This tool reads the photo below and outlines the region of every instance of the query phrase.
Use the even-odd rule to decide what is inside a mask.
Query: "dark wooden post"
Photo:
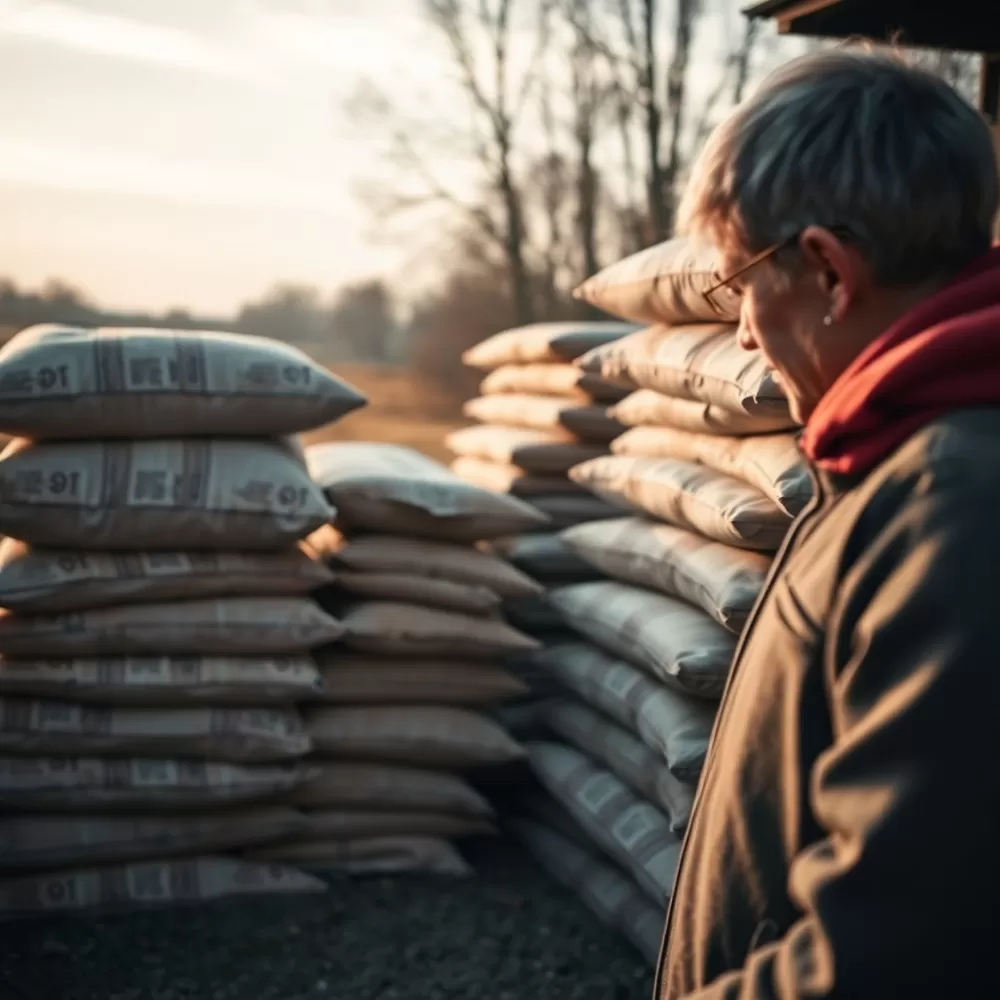
[[[1000,53],[988,53],[983,55],[980,82],[980,108],[988,117],[994,126],[1000,125]]]

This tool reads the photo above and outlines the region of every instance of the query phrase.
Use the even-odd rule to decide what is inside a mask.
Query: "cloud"
[[[334,184],[310,183],[301,178],[240,167],[219,167],[187,161],[173,161],[89,147],[15,137],[0,137],[0,183],[49,187],[58,189],[140,195],[159,199],[224,206],[306,212],[341,221],[354,218],[357,210],[347,193]]]
[[[253,69],[231,52],[184,28],[146,22],[77,7],[57,0],[44,0],[26,5],[8,1],[0,3],[0,36],[45,42],[70,49],[186,71],[225,77],[250,78]]]

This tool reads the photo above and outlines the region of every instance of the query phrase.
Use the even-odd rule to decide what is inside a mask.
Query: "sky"
[[[463,111],[447,74],[448,56],[421,18],[419,0],[0,0],[0,274],[32,288],[58,276],[84,289],[96,301],[114,308],[163,310],[182,306],[202,314],[226,314],[280,281],[311,284],[327,292],[346,282],[377,275],[404,286],[422,280],[413,245],[374,233],[371,213],[357,197],[358,186],[384,169],[382,141],[347,116],[344,105],[365,78],[384,82],[404,107]],[[459,162],[443,166],[449,183],[461,187],[470,180]]]

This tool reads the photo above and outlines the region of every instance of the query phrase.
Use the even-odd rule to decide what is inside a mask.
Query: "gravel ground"
[[[536,1000],[650,1000],[651,971],[629,945],[602,924],[512,844],[475,844],[466,853],[481,874],[475,879],[453,881],[425,878],[337,880],[325,896],[254,900],[101,918],[56,917],[6,924],[0,929],[0,998],[15,1000]]]

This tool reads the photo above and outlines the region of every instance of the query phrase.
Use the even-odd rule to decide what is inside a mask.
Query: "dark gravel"
[[[633,950],[511,844],[494,842],[472,846],[465,852],[480,873],[477,879],[450,881],[423,877],[335,881],[325,896],[255,900],[103,917],[54,917],[0,925],[0,998],[16,1000],[538,1000],[646,1000],[652,995],[650,970]]]

